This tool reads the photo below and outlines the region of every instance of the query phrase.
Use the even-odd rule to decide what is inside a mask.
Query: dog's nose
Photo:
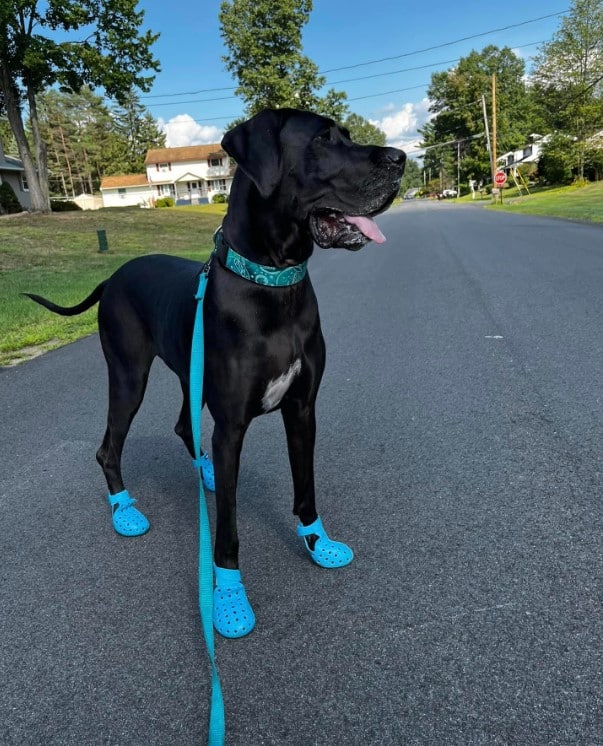
[[[388,161],[393,163],[403,168],[406,160],[406,155],[403,151],[396,148],[388,147],[382,149],[382,157],[384,161]]]

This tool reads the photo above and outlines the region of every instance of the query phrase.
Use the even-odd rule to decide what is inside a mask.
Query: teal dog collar
[[[272,287],[285,287],[295,285],[303,280],[307,272],[307,261],[294,266],[281,269],[256,263],[243,257],[227,245],[224,240],[221,229],[217,230],[215,236],[216,251],[222,260],[225,267],[234,273],[245,279],[260,285]],[[226,249],[225,254],[221,253]]]

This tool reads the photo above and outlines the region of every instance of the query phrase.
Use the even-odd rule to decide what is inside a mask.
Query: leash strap
[[[197,469],[199,480],[199,523],[200,521],[198,582],[199,590],[199,608],[206,646],[212,669],[212,682],[208,742],[208,746],[223,746],[225,742],[225,716],[222,690],[215,660],[213,617],[213,563],[211,533],[200,465],[201,453],[202,400],[204,365],[204,341],[203,304],[211,260],[211,257],[200,275],[198,289],[196,294],[197,304],[192,340],[189,385],[190,395],[191,420],[195,458],[192,465]]]

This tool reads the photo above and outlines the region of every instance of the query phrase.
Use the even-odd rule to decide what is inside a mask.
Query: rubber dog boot
[[[124,491],[108,496],[109,503],[112,507],[113,511],[112,516],[113,527],[117,533],[123,536],[138,536],[146,533],[150,529],[150,524],[146,517],[132,505],[137,501],[131,497],[126,489]]]
[[[200,468],[202,477],[203,485],[209,490],[215,492],[215,484],[214,467],[207,453],[205,453],[198,461],[194,458],[193,463],[195,468]]]
[[[352,562],[354,555],[350,547],[343,543],[334,541],[329,538],[324,528],[319,516],[315,522],[307,526],[299,524],[297,528],[297,534],[304,539],[304,543],[313,561],[318,565],[324,568],[337,568],[346,566]],[[312,550],[306,538],[306,537],[315,534],[318,538]]]
[[[249,634],[255,626],[255,616],[247,597],[245,589],[241,581],[241,574],[239,570],[232,570],[218,567],[214,565],[216,584],[214,591],[214,598],[213,619],[214,627],[219,634],[228,638],[238,638]]]

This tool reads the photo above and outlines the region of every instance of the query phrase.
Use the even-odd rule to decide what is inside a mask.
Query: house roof
[[[120,188],[138,186],[149,186],[146,174],[129,174],[125,175],[106,176],[102,179],[101,186],[101,190],[105,189]]]
[[[208,144],[204,145],[199,145],[178,147],[157,149],[148,150],[145,160],[145,165],[163,163],[204,161],[211,157],[224,157],[226,154],[219,144]]]
[[[9,171],[24,171],[23,163],[18,159],[14,157],[8,156],[2,157],[0,154],[0,170]]]

